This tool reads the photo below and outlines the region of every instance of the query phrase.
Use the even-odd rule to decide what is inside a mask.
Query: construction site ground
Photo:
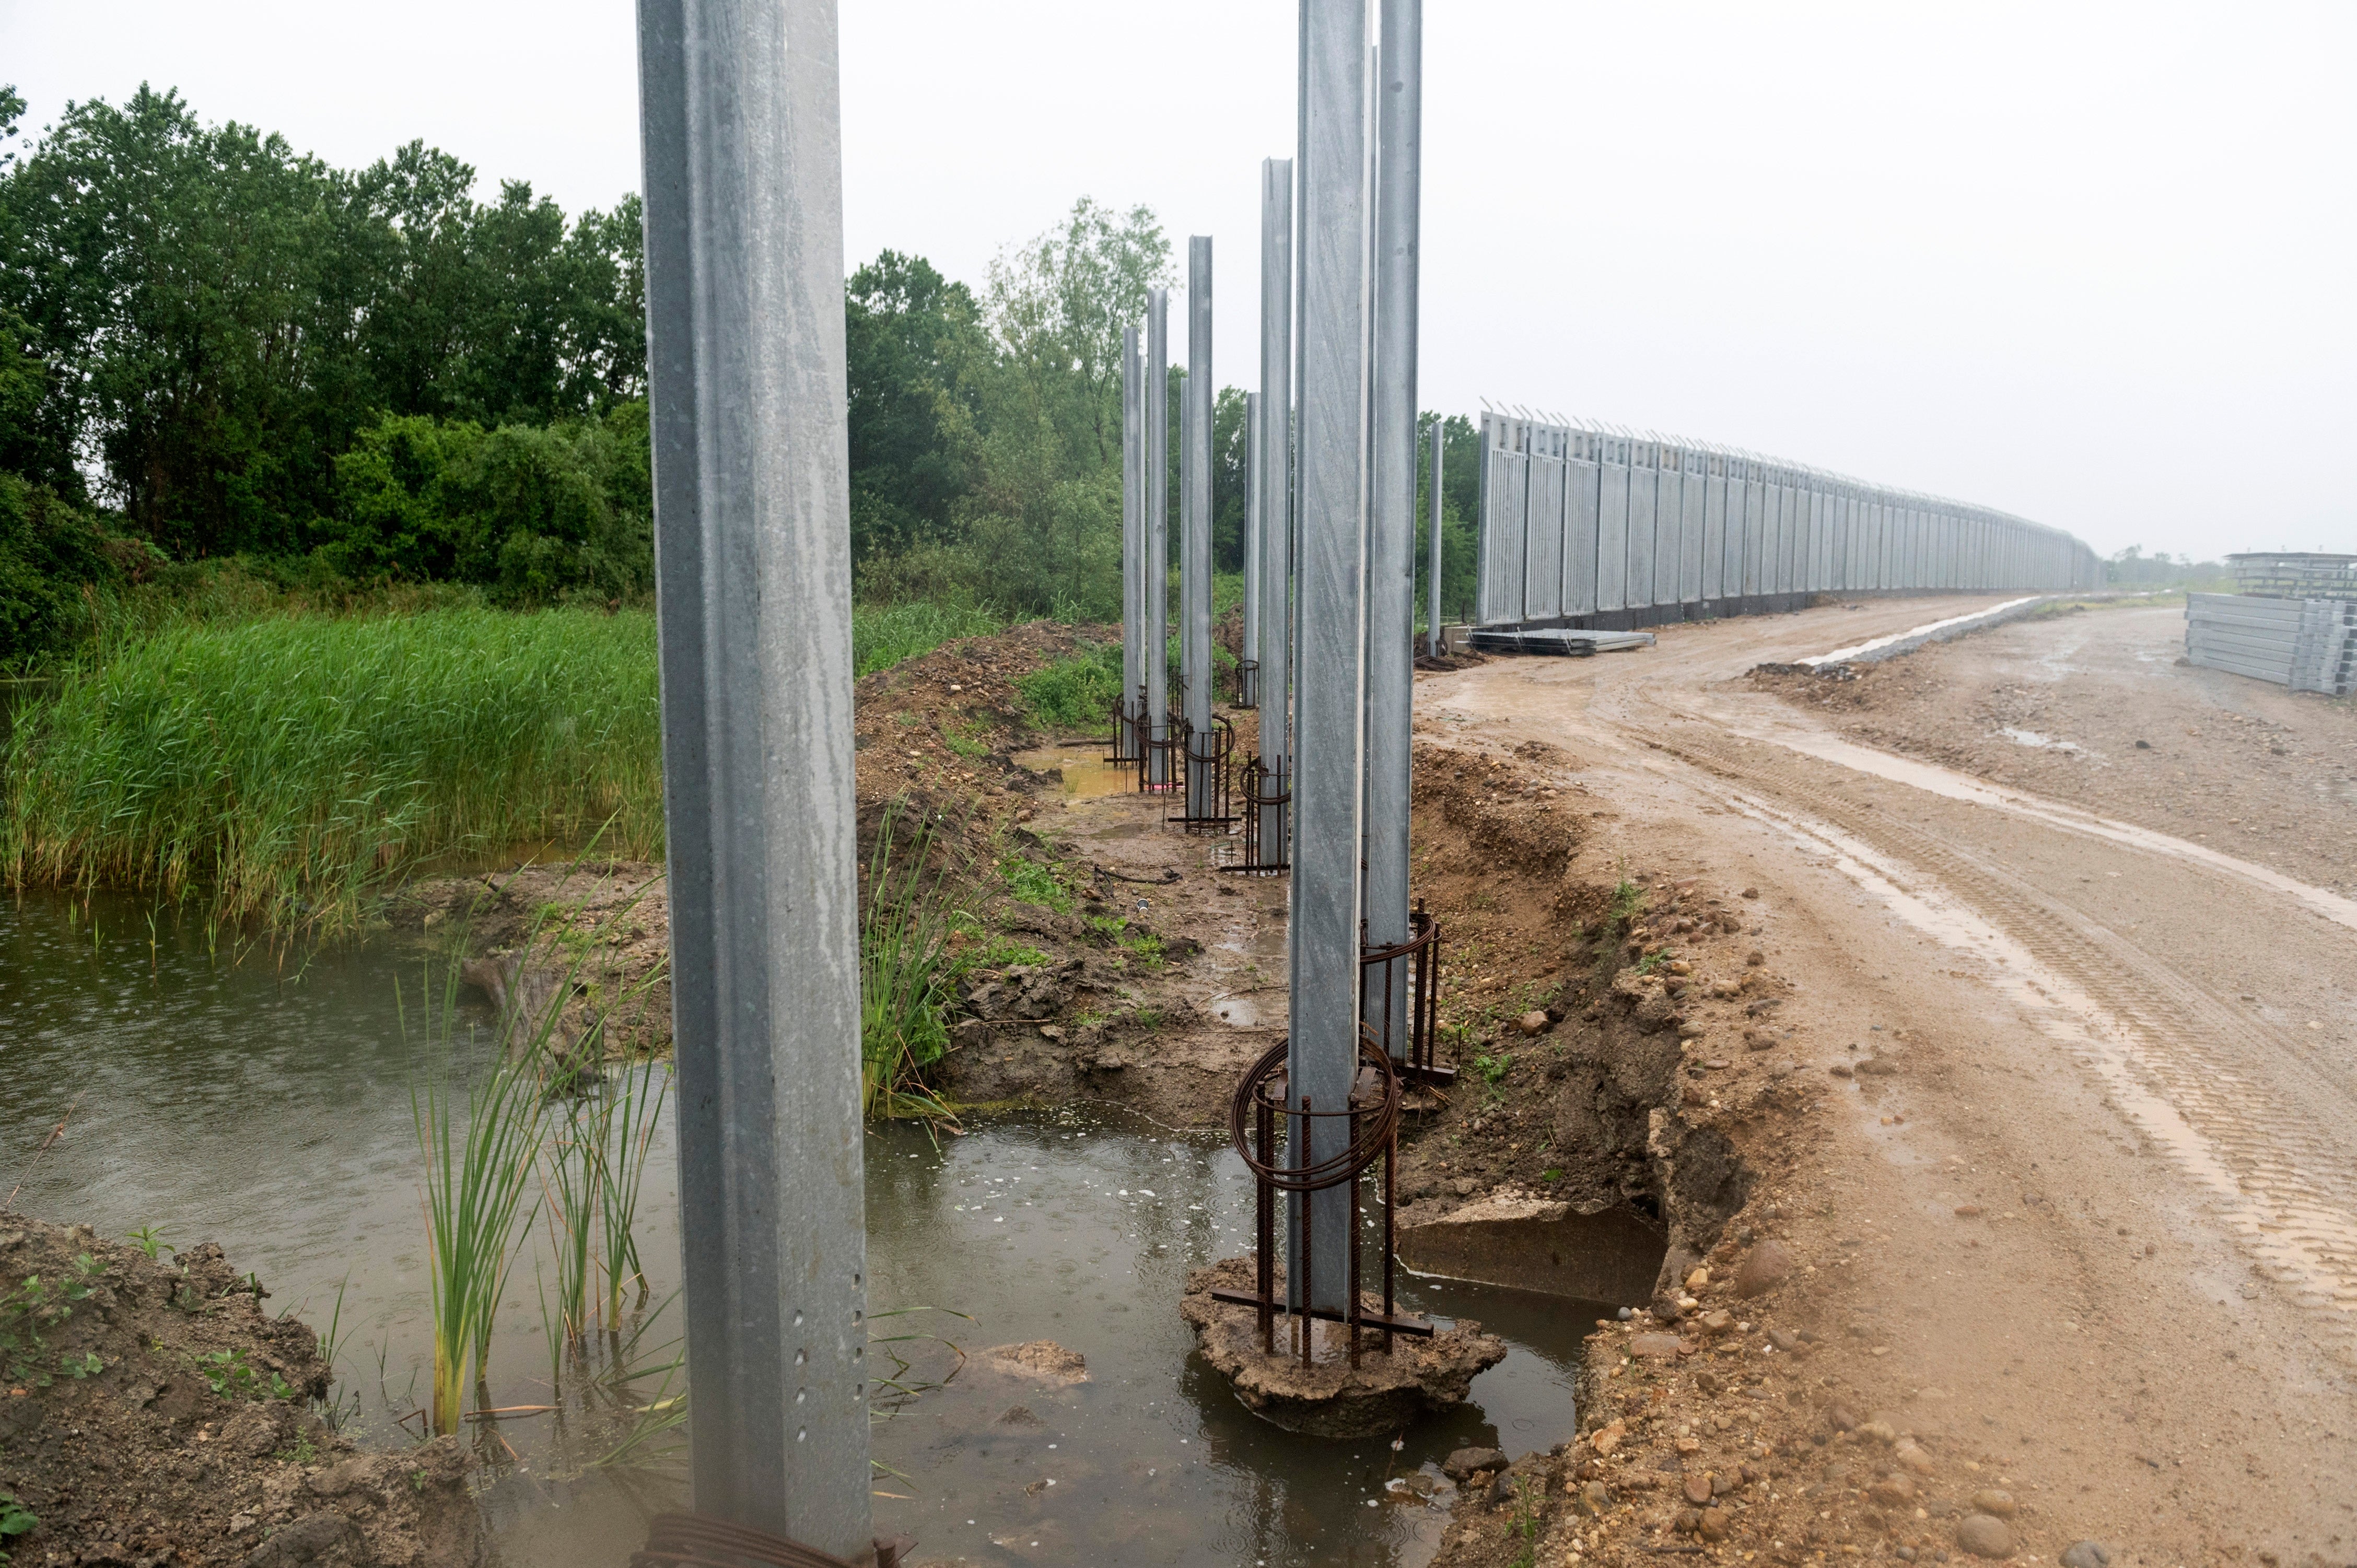
[[[1598,1329],[1579,1443],[1516,1466],[1491,1504],[1459,1503],[1445,1563],[1632,1562],[1670,1549],[1774,1561],[1964,1558],[1972,1544],[2047,1563],[2090,1541],[2116,1563],[2356,1561],[2357,1084],[2351,1070],[2357,907],[2344,897],[2352,831],[2351,706],[2178,664],[2179,611],[2102,609],[2017,624],[1895,660],[1856,680],[1749,673],[1993,603],[1962,597],[1903,599],[1663,629],[1652,650],[1586,660],[1510,659],[1418,680],[1417,730],[1433,743],[1490,759],[1549,749],[1508,788],[1585,819],[1569,875],[1598,886],[1631,878],[1740,908],[1780,991],[1769,1028],[1733,1045],[1712,1025],[1674,1116],[1723,1118],[1751,1184],[1693,1295],[1702,1317],[1641,1341],[1646,1321]],[[1756,1298],[1731,1291],[1727,1273],[1773,1239],[1792,1272]],[[1761,1079],[1813,1087],[1780,1099]]]

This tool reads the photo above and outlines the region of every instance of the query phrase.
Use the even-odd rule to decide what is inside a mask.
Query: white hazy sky
[[[1428,0],[1421,403],[1467,413],[1484,397],[1719,441],[2003,508],[2073,531],[2107,553],[2127,544],[2207,555],[2246,547],[2357,551],[2357,484],[2339,469],[2357,424],[2357,6],[2334,4],[1574,4],[1560,0]],[[842,0],[848,264],[892,246],[978,285],[993,253],[1047,227],[1079,196],[1155,208],[1175,240],[1206,231],[1218,242],[1220,379],[1246,384],[1254,362],[1259,158],[1291,151],[1295,6],[1285,0],[1146,5],[1078,0]],[[203,117],[256,123],[338,164],[363,164],[417,136],[472,162],[487,181],[522,177],[572,209],[608,203],[639,182],[633,10],[628,0],[403,0],[403,4],[0,0],[0,80],[17,82],[38,129],[73,98],[122,98],[142,81],[178,86]]]

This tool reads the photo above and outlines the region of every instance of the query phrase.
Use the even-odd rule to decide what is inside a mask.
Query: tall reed
[[[436,857],[494,853],[521,843],[582,843],[603,825],[605,848],[626,856],[659,855],[662,841],[660,725],[653,620],[645,611],[514,614],[463,606],[404,616],[277,615],[222,624],[174,624],[112,644],[18,711],[1,770],[8,800],[0,825],[0,865],[15,886],[130,886],[174,897],[201,893],[217,919],[259,918],[276,929],[334,933],[359,922],[366,891]]]
[[[890,605],[855,605],[852,619],[855,674],[864,675],[925,654],[953,639],[996,634],[1007,624],[996,611],[985,607],[912,600]]]
[[[519,1233],[518,1213],[531,1177],[542,1133],[544,1100],[533,1059],[501,1058],[478,1070],[465,1090],[464,1128],[454,1125],[457,1095],[451,1087],[432,1078],[412,1088],[413,1121],[425,1166],[434,1348],[431,1418],[436,1432],[447,1434],[457,1429],[469,1365],[477,1383],[486,1382],[493,1324]],[[456,1017],[456,986],[453,975],[445,979],[440,1011],[446,1020]]]
[[[886,808],[871,847],[861,926],[862,1105],[866,1115],[950,1117],[950,1109],[924,1081],[924,1073],[946,1054],[949,1041],[943,1015],[951,997],[952,962],[948,946],[954,920],[947,873],[929,867],[937,835],[921,820],[907,843],[899,842],[903,803],[896,800]]]

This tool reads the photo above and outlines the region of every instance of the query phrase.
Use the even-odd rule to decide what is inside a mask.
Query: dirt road
[[[1932,652],[1878,704],[1790,703],[1747,672],[1991,603],[1947,597],[1663,629],[1654,650],[1584,660],[1512,660],[1419,679],[1418,728],[1428,739],[1485,748],[1542,739],[1571,753],[1559,775],[1609,828],[1588,835],[1582,871],[1607,883],[1622,865],[1663,876],[1734,875],[1758,887],[1770,961],[1795,987],[1781,1021],[1813,1072],[1871,1055],[1897,1065],[1896,1075],[1834,1079],[1852,1111],[1805,1162],[1809,1223],[1837,1240],[1836,1290],[1887,1392],[1917,1423],[2002,1453],[2033,1539],[2109,1542],[2118,1563],[2357,1561],[2357,915],[2344,863],[2357,813],[2341,781],[2357,732],[2346,709],[2169,663],[2170,612],[2106,612],[2018,626]],[[1859,744],[1844,725],[1918,752],[1916,758]]]

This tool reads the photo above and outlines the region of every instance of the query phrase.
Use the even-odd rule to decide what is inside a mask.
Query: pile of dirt
[[[264,1312],[260,1282],[236,1273],[217,1244],[201,1244],[167,1260],[101,1240],[86,1227],[60,1228],[3,1211],[0,1215],[0,1487],[35,1524],[5,1542],[19,1564],[237,1563],[262,1568],[316,1562],[345,1568],[459,1568],[486,1560],[483,1524],[468,1486],[471,1459],[449,1437],[398,1453],[361,1455],[317,1414],[332,1376],[310,1327]]]

